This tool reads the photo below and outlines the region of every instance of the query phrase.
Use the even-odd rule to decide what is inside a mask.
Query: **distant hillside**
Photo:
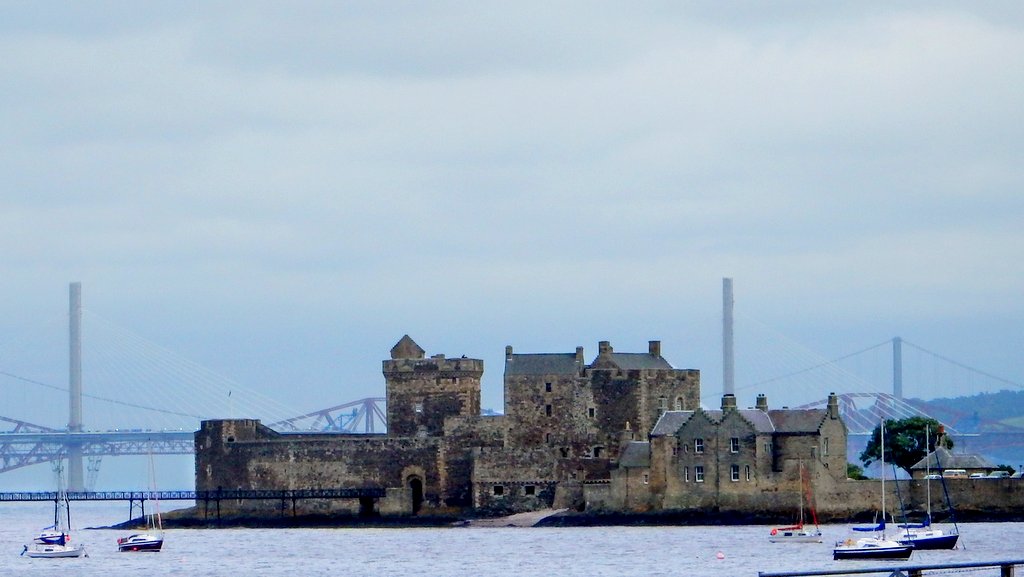
[[[912,404],[918,406],[928,413],[964,433],[1001,429],[1006,426],[1017,427],[1024,427],[1024,391],[1003,391],[951,398],[943,398],[926,401],[918,399],[907,400]]]

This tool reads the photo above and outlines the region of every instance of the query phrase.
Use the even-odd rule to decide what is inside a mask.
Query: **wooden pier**
[[[129,521],[137,505],[145,516],[145,501],[194,501],[197,505],[202,504],[204,517],[210,517],[210,505],[213,504],[216,519],[221,520],[221,502],[235,500],[279,500],[282,517],[286,514],[289,502],[292,516],[296,515],[296,505],[298,501],[308,499],[358,499],[362,501],[386,497],[386,488],[364,487],[362,488],[343,488],[288,490],[259,490],[225,489],[201,491],[99,491],[69,492],[65,494],[54,492],[0,492],[0,502],[42,502],[57,501],[59,497],[65,497],[70,501],[129,501]]]

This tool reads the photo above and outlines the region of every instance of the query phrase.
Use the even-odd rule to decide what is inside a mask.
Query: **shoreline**
[[[460,517],[443,515],[407,517],[332,515],[303,515],[291,517],[271,517],[247,515],[222,515],[220,519],[205,518],[194,514],[194,508],[178,510],[180,514],[163,517],[164,529],[193,528],[205,529],[252,528],[491,528],[516,527],[523,528],[645,526],[718,526],[791,524],[794,520],[750,513],[703,511],[681,511],[657,513],[589,513],[566,510],[548,510],[522,513],[501,517]],[[1024,522],[1024,512],[1004,513],[967,511],[956,513],[956,523],[1003,522]],[[820,524],[862,524],[875,522],[875,512],[865,512],[848,518],[820,520]],[[144,519],[136,519],[104,527],[89,528],[127,530],[145,526]],[[950,524],[950,519],[937,519],[935,524]]]

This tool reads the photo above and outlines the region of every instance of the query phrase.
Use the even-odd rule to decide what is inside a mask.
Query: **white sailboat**
[[[150,490],[154,497],[155,514],[145,515],[147,526],[145,531],[117,539],[119,552],[159,552],[162,548],[164,537],[162,526],[162,521],[159,508],[159,500],[156,496],[155,467],[153,457],[149,454],[149,468]]]
[[[931,495],[930,486],[931,480],[930,455],[925,459],[926,469],[926,515],[923,522],[914,524],[906,523],[900,526],[906,530],[898,539],[901,544],[910,545],[917,549],[954,549],[959,539],[959,534],[954,522],[954,530],[948,533],[931,525]],[[930,441],[928,428],[926,426],[925,437],[925,450],[927,451]],[[933,451],[934,456],[938,459],[938,453]]]
[[[909,559],[913,551],[913,545],[905,545],[887,538],[885,531],[885,518],[886,514],[885,495],[885,468],[884,464],[885,450],[884,436],[885,424],[884,419],[880,426],[880,438],[882,473],[881,484],[881,502],[882,516],[881,521],[877,526],[867,527],[853,527],[854,531],[866,531],[875,532],[876,536],[869,537],[851,538],[836,543],[833,552],[833,560],[868,559]]]
[[[83,543],[72,543],[69,500],[64,486],[62,465],[59,461],[56,467],[57,485],[54,507],[54,522],[52,526],[44,528],[36,538],[29,544],[24,546],[21,555],[33,558],[72,558],[88,556]]]
[[[801,460],[799,464],[799,471],[801,483],[798,520],[797,524],[785,527],[776,527],[771,530],[768,542],[777,543],[822,543],[822,534],[818,525],[813,503],[810,497],[810,488],[809,481],[805,476],[805,470]],[[808,504],[814,524],[814,530],[804,526],[804,491],[808,492]]]

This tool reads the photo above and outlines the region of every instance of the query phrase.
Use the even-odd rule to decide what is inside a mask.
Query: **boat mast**
[[[930,509],[931,507],[930,486],[930,461],[931,455],[928,454],[926,460],[926,492],[927,504],[926,509],[927,521],[930,525],[931,521]],[[926,453],[928,453],[929,444],[929,428],[926,424]]]
[[[797,462],[799,463],[800,485],[799,515],[799,524],[802,529],[804,522],[803,502],[804,496],[803,497],[804,484],[804,472],[802,462],[802,458]]]
[[[880,436],[881,458],[882,469],[881,486],[882,494],[881,498],[882,518],[882,535],[884,539],[885,533],[884,527],[885,525],[886,508],[885,501],[885,476],[886,476],[884,455],[885,451],[884,434],[884,426],[885,422],[883,418],[880,425]]]

